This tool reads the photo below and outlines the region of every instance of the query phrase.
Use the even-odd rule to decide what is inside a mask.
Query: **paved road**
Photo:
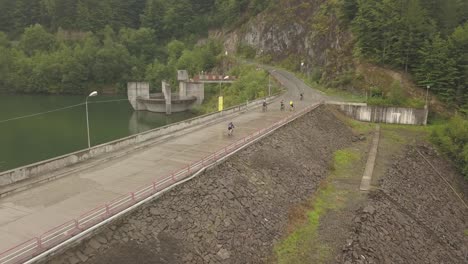
[[[78,216],[117,197],[131,192],[190,164],[250,133],[274,123],[290,113],[279,111],[279,98],[275,103],[271,104],[268,112],[262,113],[259,107],[232,118],[236,128],[234,137],[227,137],[226,132],[226,120],[177,137],[132,154],[71,175],[4,198],[0,199],[0,253],[14,245],[41,234],[46,231]],[[299,109],[318,101],[325,100],[323,95],[313,90],[289,73],[281,70],[275,70],[272,74],[289,90],[281,97],[286,103],[293,99]],[[299,101],[299,91],[304,91],[305,101]]]

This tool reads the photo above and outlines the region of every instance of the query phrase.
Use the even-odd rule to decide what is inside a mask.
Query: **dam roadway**
[[[267,112],[262,112],[261,107],[253,108],[244,113],[223,118],[214,124],[202,127],[135,152],[129,154],[71,174],[65,177],[36,186],[24,191],[9,195],[0,199],[0,253],[20,243],[35,237],[94,208],[164,177],[208,155],[233,143],[238,139],[270,125],[290,114],[289,110],[282,113],[279,109],[279,100],[284,99],[287,108],[290,100],[293,100],[297,109],[302,109],[327,98],[307,86],[293,75],[281,70],[276,70],[271,73],[288,91],[271,103]],[[234,137],[227,137],[227,124],[231,120],[236,126]],[[304,92],[305,97],[304,101],[299,101],[300,90]]]

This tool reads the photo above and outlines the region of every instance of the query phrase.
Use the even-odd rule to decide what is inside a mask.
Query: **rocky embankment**
[[[467,182],[462,180],[461,176],[457,174],[449,163],[441,157],[430,147],[426,145],[421,145],[416,147],[408,146],[400,157],[397,157],[395,162],[380,181],[380,189],[370,193],[368,203],[357,212],[354,221],[354,229],[348,239],[341,253],[336,259],[338,263],[453,263],[468,263],[468,236],[466,232],[468,228],[468,210],[445,182],[424,160],[417,151],[423,154],[441,173],[444,178],[458,188],[458,192],[468,194]]]
[[[259,263],[267,261],[272,255],[273,245],[284,235],[288,222],[289,210],[313,195],[322,179],[327,176],[332,153],[349,145],[353,137],[351,130],[344,124],[339,121],[323,106],[280,129],[273,134],[241,151],[219,166],[177,187],[102,230],[99,234],[62,254],[54,257],[47,263],[111,263],[115,264],[124,263]]]

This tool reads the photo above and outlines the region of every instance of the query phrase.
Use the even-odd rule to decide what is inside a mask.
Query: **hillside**
[[[338,1],[303,1],[281,0],[235,30],[212,31],[211,35],[222,38],[226,49],[239,52],[248,57],[255,58],[263,62],[277,64],[295,72],[302,73],[310,79],[326,86],[332,86],[353,91],[374,91],[374,95],[386,99],[392,95],[392,82],[396,81],[406,96],[418,95],[419,99],[424,101],[423,93],[414,87],[425,88],[430,85],[431,91],[445,104],[466,112],[468,100],[468,37],[468,5],[466,1],[449,0],[371,1],[342,0]],[[382,81],[387,83],[377,86],[370,79],[366,68],[380,69],[385,75]],[[398,75],[403,76],[404,81],[395,77],[392,81],[384,80]]]
[[[265,63],[272,63],[302,74],[311,81],[329,87],[336,87],[376,97],[378,102],[398,104],[400,93],[409,96],[420,94],[413,87],[428,87],[445,105],[466,112],[468,97],[468,2],[460,0],[412,0],[408,1],[368,0],[278,0],[186,0],[180,1],[158,0],[102,0],[97,4],[88,0],[52,0],[46,1],[0,0],[0,91],[28,93],[56,93],[83,94],[92,89],[121,90],[129,80],[148,80],[155,86],[163,79],[174,80],[176,68],[187,68],[192,72],[209,71],[221,63],[220,55],[225,53],[214,44],[206,48],[194,47],[201,38],[214,37],[224,42],[224,49],[230,53],[256,59]],[[365,68],[384,68],[387,76],[403,75],[406,81],[395,80],[378,86],[368,79]],[[401,105],[421,105],[421,95],[418,102],[402,102]]]

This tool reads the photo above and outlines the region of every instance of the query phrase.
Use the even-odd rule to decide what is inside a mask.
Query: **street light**
[[[93,97],[98,95],[98,92],[96,91],[92,91],[86,98],[85,104],[86,106],[86,116],[87,128],[87,132],[88,148],[90,148],[91,147],[90,142],[89,124],[88,111],[88,106],[87,102],[89,97]]]
[[[428,99],[428,90],[430,89],[430,85],[427,85],[426,88],[427,88],[426,91],[425,104],[427,109]]]
[[[275,72],[277,70],[271,70],[273,71],[269,72],[268,78],[269,76],[269,87],[268,85],[269,91],[269,96],[271,96],[271,74]]]
[[[268,85],[268,93],[270,97],[271,95],[271,73],[267,76],[269,77],[268,82],[269,82]]]

